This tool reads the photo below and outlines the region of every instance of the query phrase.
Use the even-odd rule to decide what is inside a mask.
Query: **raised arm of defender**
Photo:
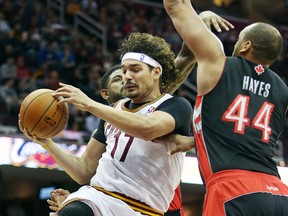
[[[191,51],[183,41],[183,43],[180,51],[178,54],[175,59],[175,64],[178,71],[175,76],[177,76],[175,81],[171,82],[167,85],[161,86],[161,91],[166,93],[173,94],[179,87],[188,77],[191,72],[195,66],[196,65],[196,61],[195,57]],[[229,30],[234,28],[234,26],[228,21],[215,13],[211,11],[204,11],[199,14],[199,16],[205,24],[210,31],[213,27],[217,32],[221,32],[222,30],[229,31]]]
[[[209,30],[193,8],[189,0],[163,0],[164,6],[174,25],[176,29],[186,44],[191,50],[195,56],[198,66],[197,78],[198,94],[203,95],[210,91],[214,87],[218,81],[221,75],[224,64],[226,58],[224,52],[223,47],[219,39],[212,33]],[[216,63],[211,66],[211,62]]]

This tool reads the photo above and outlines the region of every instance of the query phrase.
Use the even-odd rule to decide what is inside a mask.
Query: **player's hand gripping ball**
[[[21,105],[20,109],[19,118],[23,126],[28,132],[30,134],[39,138],[49,138],[54,136],[61,132],[66,126],[69,116],[69,112],[68,107],[66,103],[59,105],[58,104],[59,99],[52,96],[53,90],[47,89],[39,89],[34,91],[27,95]]]

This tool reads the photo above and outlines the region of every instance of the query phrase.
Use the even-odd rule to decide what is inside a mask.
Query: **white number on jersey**
[[[235,123],[234,130],[235,133],[244,134],[245,132],[245,128],[246,126],[250,126],[250,120],[247,116],[249,105],[250,98],[248,96],[242,95],[238,95],[233,101],[224,113],[222,117],[223,122],[224,121],[233,122]],[[268,144],[271,133],[271,127],[269,126],[270,122],[270,118],[274,109],[274,105],[270,103],[266,102],[261,106],[261,107],[256,115],[253,120],[251,126],[252,127],[262,131],[262,141]]]

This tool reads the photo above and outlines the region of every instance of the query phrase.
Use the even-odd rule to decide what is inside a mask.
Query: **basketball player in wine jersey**
[[[283,216],[288,214],[288,187],[280,179],[276,164],[272,159],[274,151],[277,145],[276,141],[283,129],[288,103],[288,88],[275,72],[268,67],[276,61],[281,52],[283,40],[281,35],[275,27],[265,23],[255,23],[248,26],[241,31],[234,49],[233,57],[226,57],[219,39],[208,30],[195,11],[189,0],[164,0],[164,6],[176,29],[195,56],[198,65],[197,74],[197,83],[198,93],[193,118],[193,125],[200,170],[207,189],[204,206],[204,216],[244,215],[272,215]]]

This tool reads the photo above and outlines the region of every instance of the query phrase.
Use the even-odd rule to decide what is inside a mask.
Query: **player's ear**
[[[154,70],[154,79],[160,79],[161,74],[162,76],[162,72],[160,68],[161,67],[156,67],[152,70]]]
[[[107,89],[102,89],[101,91],[101,95],[103,99],[107,100],[109,97],[109,93]]]
[[[252,47],[252,42],[251,41],[248,41],[244,42],[244,43],[240,51],[240,53],[247,53]]]

